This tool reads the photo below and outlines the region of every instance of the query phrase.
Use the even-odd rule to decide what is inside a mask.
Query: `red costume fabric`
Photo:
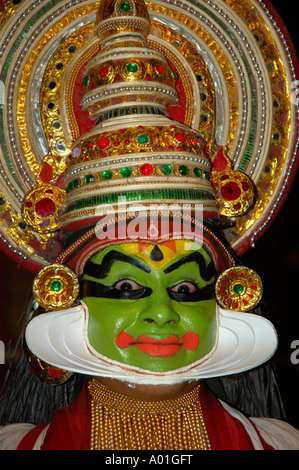
[[[91,414],[91,403],[89,391],[86,383],[83,387],[77,399],[72,403],[70,407],[64,407],[55,414],[46,434],[41,450],[90,450]],[[242,423],[237,419],[231,416],[222,406],[214,395],[202,385],[200,388],[200,400],[212,450],[254,450],[253,444]],[[45,428],[46,424],[35,427],[23,438],[18,447],[18,450],[31,450],[40,432]],[[256,429],[265,450],[273,450],[273,448],[264,442]]]

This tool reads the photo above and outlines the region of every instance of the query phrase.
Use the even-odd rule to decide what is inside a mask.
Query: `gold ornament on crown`
[[[39,181],[26,195],[23,201],[22,210],[23,220],[34,230],[39,233],[51,233],[57,231],[59,227],[58,221],[60,212],[64,203],[65,191],[57,187]]]

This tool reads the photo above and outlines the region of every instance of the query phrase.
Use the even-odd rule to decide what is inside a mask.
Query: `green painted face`
[[[143,249],[133,243],[131,244],[117,245],[104,249],[93,256],[86,265],[83,280],[83,300],[89,308],[88,331],[88,338],[92,347],[102,355],[125,364],[156,372],[165,372],[181,368],[198,360],[210,352],[215,344],[216,334],[216,305],[214,284],[216,274],[212,260],[205,250],[171,249],[164,245],[143,245]],[[179,246],[185,246],[182,240],[175,242]]]

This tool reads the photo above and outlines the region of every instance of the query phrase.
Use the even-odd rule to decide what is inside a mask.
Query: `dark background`
[[[248,251],[241,259],[244,264],[256,270],[262,278],[264,286],[264,293],[263,300],[271,320],[277,329],[279,338],[279,346],[273,361],[277,371],[277,377],[285,407],[288,421],[299,429],[299,365],[292,364],[290,358],[292,352],[291,345],[292,341],[299,340],[299,309],[298,305],[299,287],[299,248],[298,235],[299,231],[298,216],[299,190],[299,175],[297,174],[288,196],[278,216],[269,228],[257,242],[255,248]],[[12,336],[14,344],[20,333],[19,318],[29,298],[34,275],[10,260],[7,256],[0,252],[0,338],[7,347],[8,341]],[[298,21],[294,6],[294,2],[275,0],[273,4],[282,17],[298,52]],[[0,365],[0,389],[6,372],[6,365]]]

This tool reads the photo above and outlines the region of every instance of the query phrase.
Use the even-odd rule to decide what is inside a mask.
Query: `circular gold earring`
[[[39,305],[48,311],[61,310],[71,307],[74,302],[77,298],[79,293],[79,282],[75,273],[69,268],[60,264],[52,264],[54,265],[47,266],[40,271],[36,277],[33,284],[33,292],[35,299]]]
[[[73,374],[73,372],[61,369],[50,365],[43,361],[32,353],[29,349],[25,340],[24,342],[24,349],[25,355],[28,361],[30,371],[35,377],[43,383],[47,385],[52,385],[56,386],[62,384],[68,380]]]
[[[263,290],[262,281],[256,272],[244,266],[237,266],[228,269],[221,274],[218,279],[215,286],[216,294],[216,298],[220,306],[227,309],[246,312],[251,310],[261,301]]]

